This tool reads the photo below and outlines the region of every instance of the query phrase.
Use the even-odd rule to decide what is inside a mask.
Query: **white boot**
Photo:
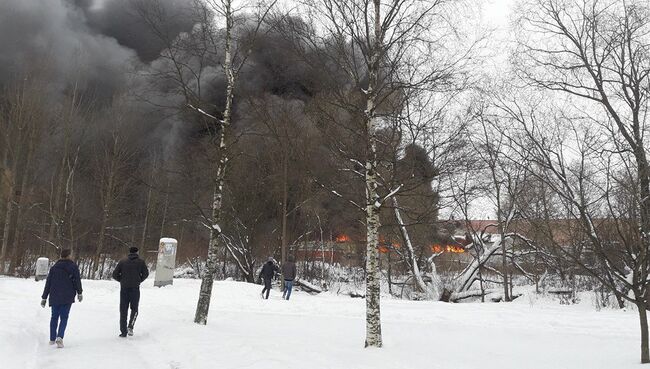
[[[57,337],[55,341],[56,344],[58,348],[62,348],[64,347],[63,340],[61,337]]]

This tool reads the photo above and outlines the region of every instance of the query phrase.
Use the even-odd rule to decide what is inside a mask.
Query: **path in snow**
[[[267,301],[259,299],[260,286],[236,282],[215,282],[212,304],[207,327],[192,323],[200,284],[198,280],[175,280],[173,286],[154,288],[152,278],[143,284],[140,310],[135,337],[119,338],[118,310],[119,286],[117,282],[84,280],[84,302],[73,304],[65,339],[65,349],[58,349],[48,345],[49,308],[42,309],[39,304],[44,282],[0,277],[0,367],[11,369],[106,369],[301,368],[404,368],[451,369],[564,368],[615,369],[638,368],[639,345],[636,313],[606,310],[597,313],[589,305],[567,306],[537,303],[533,305],[525,296],[510,304],[450,304],[434,302],[414,302],[382,299],[382,319],[385,348],[364,350],[364,300],[328,294],[313,296],[299,292],[293,293],[291,302],[282,300],[277,290],[272,291],[272,298]]]

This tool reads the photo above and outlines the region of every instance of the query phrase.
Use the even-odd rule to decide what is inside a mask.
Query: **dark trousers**
[[[71,307],[72,304],[63,304],[59,305],[52,305],[51,308],[50,335],[50,341],[55,341],[56,338],[59,337],[63,338],[64,336]]]
[[[271,279],[269,278],[264,278],[264,287],[262,291],[262,295],[266,294],[265,295],[264,299],[268,299],[270,290],[271,290]]]
[[[122,334],[127,334],[127,317],[129,306],[131,311],[128,328],[133,328],[138,315],[138,309],[140,296],[140,292],[139,287],[135,287],[131,288],[121,288],[120,293],[120,330]]]

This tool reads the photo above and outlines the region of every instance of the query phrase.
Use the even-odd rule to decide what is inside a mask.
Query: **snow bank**
[[[452,304],[437,302],[419,302],[385,299],[382,303],[384,349],[363,349],[365,301],[328,293],[313,295],[295,290],[290,301],[283,301],[277,288],[272,291],[270,300],[260,300],[261,286],[237,282],[216,282],[207,327],[192,323],[200,282],[196,280],[176,279],[173,286],[154,288],[152,278],[144,283],[136,335],[125,339],[118,338],[118,283],[108,281],[84,281],[84,301],[73,305],[65,339],[66,349],[57,349],[48,345],[49,310],[38,306],[44,282],[0,277],[0,356],[3,368],[48,369],[126,369],[301,368],[406,369],[410,368],[445,369],[569,368],[612,369],[639,368],[637,318],[635,312],[587,309],[585,305],[528,304],[523,296],[514,303]]]

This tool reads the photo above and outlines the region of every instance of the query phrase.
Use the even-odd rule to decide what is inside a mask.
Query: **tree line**
[[[647,4],[641,2],[541,0],[517,2],[512,27],[518,29],[509,59],[498,73],[484,69],[485,51],[494,45],[488,30],[474,35],[457,15],[471,10],[464,1],[309,0],[298,4],[299,12],[285,11],[276,2],[247,4],[225,0],[194,1],[181,12],[192,28],[175,32],[178,17],[163,0],[130,1],[130,10],[160,47],[146,62],[124,67],[127,77],[107,94],[84,73],[82,55],[78,56],[79,70],[62,78],[53,72],[46,53],[3,81],[0,99],[0,228],[2,232],[0,263],[4,273],[29,276],[36,257],[72,247],[86,278],[105,278],[109,266],[131,244],[155,252],[159,236],[179,238],[179,259],[200,270],[202,281],[195,322],[206,325],[213,279],[232,275],[252,283],[259,263],[274,254],[282,263],[300,244],[343,235],[357,241],[365,282],[367,311],[366,346],[381,347],[380,285],[388,272],[389,290],[395,277],[410,288],[412,298],[456,300],[476,295],[483,299],[498,288],[503,302],[517,298],[513,287],[519,280],[538,284],[550,275],[567,287],[586,280],[620,308],[631,302],[640,314],[642,362],[650,362],[646,309],[647,301],[650,177],[645,140],[650,68]],[[459,246],[465,257],[461,268],[447,268],[442,244]],[[476,211],[490,212],[492,220],[476,225]]]

